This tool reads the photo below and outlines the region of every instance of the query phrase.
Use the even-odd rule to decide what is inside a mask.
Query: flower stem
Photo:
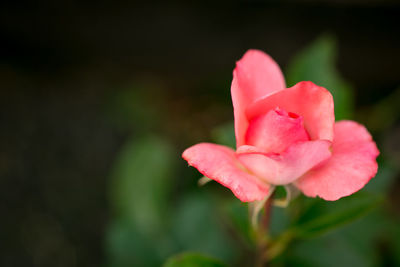
[[[256,259],[255,266],[258,267],[263,267],[267,266],[268,259],[268,255],[266,252],[269,240],[269,230],[271,214],[271,208],[273,200],[273,193],[272,193],[267,200],[264,206],[264,210],[262,214],[258,229],[257,230],[257,244]]]

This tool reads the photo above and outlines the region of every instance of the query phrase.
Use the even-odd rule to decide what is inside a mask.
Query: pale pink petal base
[[[242,162],[244,166],[266,182],[276,185],[285,185],[290,183],[297,179],[309,170],[320,163],[327,159],[331,156],[330,148],[331,142],[324,140],[299,142],[289,147],[286,151],[281,154],[265,154],[252,152],[248,153],[238,154],[238,159]],[[239,148],[238,151],[251,151],[250,146],[244,146],[244,148]]]
[[[209,143],[201,143],[188,148],[183,152],[182,157],[192,166],[198,169],[205,176],[218,182],[227,187],[243,202],[247,202],[264,199],[268,194],[270,186],[262,181],[257,177],[248,173],[245,170],[236,157],[235,151],[227,147]]]
[[[364,126],[352,121],[343,121],[335,123],[334,133],[335,135],[332,148],[333,149],[332,156],[326,163],[310,171],[296,182],[297,187],[306,195],[312,197],[318,196],[326,200],[334,201],[342,197],[350,195],[359,190],[376,174],[378,168],[376,158],[379,154],[378,150],[370,135]]]

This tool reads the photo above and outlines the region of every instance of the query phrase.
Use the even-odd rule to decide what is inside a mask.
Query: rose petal
[[[257,177],[246,172],[244,168],[237,159],[234,151],[227,147],[219,145],[207,143],[201,143],[188,148],[183,152],[182,157],[192,166],[198,169],[203,175],[216,181],[229,188],[241,201],[246,202],[264,199],[268,194],[270,186],[262,181]]]
[[[248,145],[244,145],[237,148],[236,153],[240,154],[243,153],[262,153],[266,154],[268,152],[263,149],[254,146]]]
[[[297,187],[306,195],[312,197],[319,196],[326,200],[336,200],[342,197],[347,196],[361,189],[376,173],[378,168],[376,158],[380,153],[365,127],[353,121],[342,121],[335,124],[335,135],[332,147],[333,151],[332,156],[326,163],[312,170],[296,182]]]
[[[331,142],[324,140],[299,142],[289,147],[286,151],[279,155],[275,154],[247,153],[238,154],[238,158],[242,164],[256,175],[271,184],[278,185],[283,185],[288,184],[296,180],[306,172],[315,166],[327,159],[331,156],[330,149]],[[245,150],[250,151],[250,148]]]
[[[293,143],[301,141],[308,141],[309,139],[308,135],[303,126],[303,122],[302,117],[292,113],[288,113],[285,111],[280,109],[276,109],[255,118],[250,123],[246,135],[246,144],[260,148],[267,152],[281,153]]]
[[[283,75],[277,63],[269,56],[263,52],[258,50],[248,50],[245,54],[237,63],[233,75],[233,79],[231,89],[232,100],[234,109],[236,141],[237,141],[237,147],[243,145],[248,122],[245,116],[246,107],[259,99],[280,90],[282,90],[286,87]]]
[[[318,86],[311,82],[298,82],[295,86],[275,93],[260,100],[249,106],[246,111],[247,119],[250,121],[261,114],[265,114],[270,110],[279,107],[289,112],[292,112],[302,116],[304,121],[304,126],[312,141],[322,139],[333,141],[334,113],[334,109],[333,98],[329,91],[322,87]]]

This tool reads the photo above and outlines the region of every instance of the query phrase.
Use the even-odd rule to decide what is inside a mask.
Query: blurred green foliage
[[[354,109],[354,94],[351,86],[339,73],[336,68],[337,46],[335,38],[330,35],[323,35],[303,50],[298,53],[292,61],[288,68],[286,76],[287,83],[289,87],[301,81],[311,81],[320,86],[324,87],[330,91],[334,97],[335,107],[335,115],[337,120],[346,119],[350,119],[353,117]]]
[[[219,144],[234,148],[236,147],[236,141],[233,121],[224,124],[215,128],[212,132],[212,136],[214,141]]]
[[[400,105],[397,103],[400,103],[400,86],[395,91],[381,100],[373,106],[370,110],[366,110],[362,113],[360,117],[361,117],[367,121],[371,127],[373,131],[380,131],[387,130],[395,124],[400,118]]]
[[[107,244],[110,266],[129,266],[133,263],[151,265],[159,263],[161,258],[165,257],[163,246],[168,247],[168,239],[164,222],[169,215],[167,197],[171,189],[173,172],[176,161],[173,149],[168,142],[158,137],[152,136],[129,141],[121,152],[115,164],[112,179],[110,199],[115,215],[114,223],[110,227],[108,234]]]
[[[146,137],[139,140],[132,140],[127,143],[117,160],[112,176],[111,199],[116,215],[136,223],[140,230],[146,233],[152,233],[160,228],[163,219],[167,214],[168,206],[165,200],[170,190],[172,183],[171,177],[175,162],[174,155],[172,148],[168,142],[155,136],[151,137]]]
[[[209,257],[207,257],[203,255],[195,253],[183,253],[170,258],[165,264],[164,267],[221,267],[225,266],[224,264],[219,261]]]
[[[298,203],[293,203],[291,209],[298,209],[293,211],[298,213],[301,209],[301,213],[298,218],[294,222],[294,226],[287,231],[293,231],[295,236],[301,238],[306,238],[315,237],[323,234],[328,231],[351,222],[363,216],[381,204],[382,199],[373,194],[359,192],[359,193],[341,199],[334,202],[328,202],[318,198],[312,199],[301,199],[296,201],[303,201],[300,205],[295,205]]]

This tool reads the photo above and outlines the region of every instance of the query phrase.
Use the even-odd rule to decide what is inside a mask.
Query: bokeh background
[[[249,47],[266,51],[281,65],[290,86],[301,80],[311,80],[330,89],[335,96],[337,117],[354,119],[366,125],[373,135],[381,151],[379,173],[365,189],[351,197],[331,203],[301,197],[286,209],[273,209],[272,232],[277,235],[293,225],[303,225],[303,232],[288,244],[288,249],[273,261],[276,266],[400,266],[400,182],[399,178],[400,152],[400,34],[398,26],[400,6],[395,0],[297,0],[228,2],[222,3],[138,5],[124,1],[3,1],[0,7],[0,266],[159,266],[171,255],[186,251],[204,253],[232,266],[252,265],[252,244],[248,231],[246,207],[226,189],[214,183],[199,188],[196,181],[202,176],[182,160],[180,154],[187,147],[203,140],[233,145],[232,125],[233,116],[229,89],[235,63]]]

